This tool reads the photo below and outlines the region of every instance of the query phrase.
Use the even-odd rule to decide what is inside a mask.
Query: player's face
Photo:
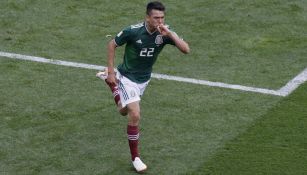
[[[159,25],[164,24],[164,12],[162,11],[156,10],[152,10],[149,15],[146,16],[146,19],[147,23],[151,29],[155,30]]]

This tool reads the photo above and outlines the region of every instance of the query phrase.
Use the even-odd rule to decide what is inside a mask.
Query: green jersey
[[[157,31],[150,33],[147,29],[144,22],[138,24],[129,26],[119,33],[117,35],[115,38],[115,42],[117,46],[121,46],[126,44],[124,56],[123,63],[118,66],[118,70],[121,74],[129,79],[134,82],[138,83],[142,83],[147,81],[150,79],[153,65],[157,59],[158,55],[166,44],[170,44],[175,45],[175,44],[169,37],[163,36]]]

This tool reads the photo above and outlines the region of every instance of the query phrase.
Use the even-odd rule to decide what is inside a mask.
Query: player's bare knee
[[[138,111],[130,111],[129,113],[129,117],[130,117],[132,122],[134,123],[138,123],[140,119],[140,112]]]
[[[133,120],[139,120],[140,118],[140,114],[137,112],[131,112],[133,113],[129,113],[129,114]]]

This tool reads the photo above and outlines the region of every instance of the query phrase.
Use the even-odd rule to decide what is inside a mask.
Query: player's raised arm
[[[169,33],[171,34],[167,35],[174,41],[177,48],[182,52],[186,54],[187,54],[191,51],[190,50],[188,43],[186,43],[183,39],[179,38],[179,37],[176,33],[172,32]]]
[[[174,41],[176,47],[182,52],[186,54],[190,52],[190,49],[188,43],[187,43],[182,39],[174,32],[170,31],[167,26],[163,25],[159,25],[157,28],[161,34],[167,36]]]

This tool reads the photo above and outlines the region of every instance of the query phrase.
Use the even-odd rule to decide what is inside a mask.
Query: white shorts
[[[129,79],[117,72],[117,75],[116,75],[119,82],[118,81],[118,86],[121,104],[123,108],[124,107],[128,104],[132,103],[133,102],[140,101],[141,99],[140,97],[142,96],[150,80],[146,81],[148,82],[140,83],[141,84],[133,82]]]

